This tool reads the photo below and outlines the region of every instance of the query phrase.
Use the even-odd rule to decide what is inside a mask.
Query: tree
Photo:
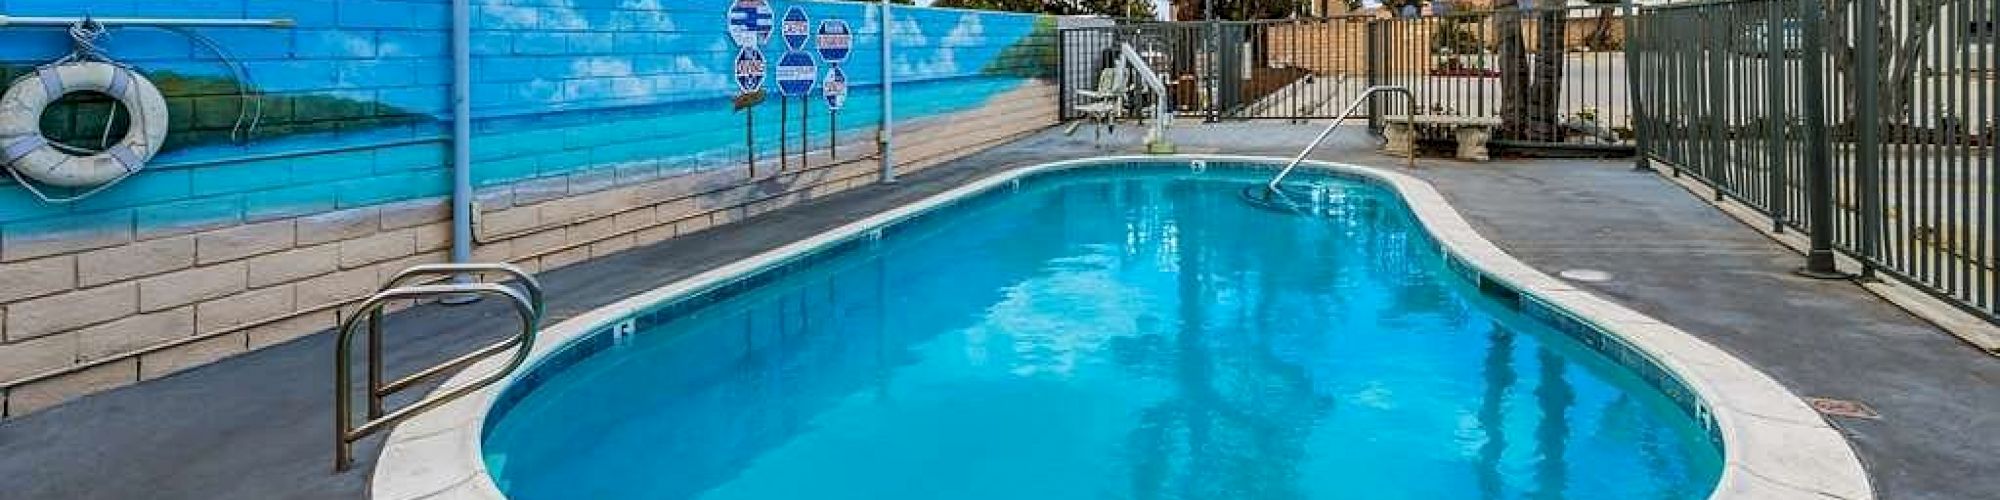
[[[1305,0],[1172,0],[1175,20],[1186,21],[1205,20],[1208,7],[1204,2],[1213,2],[1213,12],[1218,19],[1231,20],[1282,19],[1302,11]]]
[[[1880,111],[1892,125],[1909,125],[1913,120],[1912,80],[1923,63],[1924,51],[1943,17],[1943,9],[1954,0],[1907,0],[1901,3],[1884,0],[1879,3],[1876,28],[1879,42],[1878,82]],[[1857,57],[1855,43],[1850,34],[1857,30],[1851,25],[1855,0],[1822,0],[1826,13],[1826,49],[1832,57],[1835,70],[1853,76]],[[1841,85],[1842,100],[1846,105],[1839,124],[1842,129],[1852,133],[1859,101],[1855,84]]]

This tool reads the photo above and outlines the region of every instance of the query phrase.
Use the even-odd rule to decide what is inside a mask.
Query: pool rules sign
[[[771,37],[776,28],[776,17],[768,0],[734,0],[724,15],[725,29],[729,39],[740,48],[734,60],[733,75],[739,89],[737,96],[732,100],[732,107],[738,111],[749,109],[763,102],[765,94],[763,88],[769,66],[761,48]],[[754,125],[755,112],[746,112],[746,144],[749,172],[753,179],[756,175],[756,153]]]
[[[838,112],[845,106],[849,93],[849,86],[847,76],[841,66],[853,50],[853,32],[846,20],[830,19],[822,22],[817,31],[814,42],[820,56],[829,66],[825,79],[820,86],[822,95],[829,110],[829,150],[834,156],[838,157]]]

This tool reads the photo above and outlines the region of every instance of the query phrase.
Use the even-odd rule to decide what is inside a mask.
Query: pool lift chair
[[[1170,122],[1172,115],[1167,101],[1168,97],[1164,82],[1131,45],[1120,44],[1118,56],[1113,67],[1100,71],[1096,89],[1081,89],[1074,92],[1080,103],[1074,108],[1085,115],[1087,120],[1098,122],[1102,126],[1096,130],[1095,138],[1100,144],[1105,130],[1114,132],[1117,120],[1138,87],[1128,81],[1129,75],[1136,73],[1146,89],[1153,94],[1150,128],[1145,140],[1147,152],[1154,154],[1173,154],[1176,148],[1165,138],[1165,128]],[[1064,134],[1073,134],[1085,121],[1079,120],[1071,122]]]

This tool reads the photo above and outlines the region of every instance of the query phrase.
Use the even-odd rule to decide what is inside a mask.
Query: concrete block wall
[[[140,382],[329,328],[388,275],[414,264],[444,261],[449,242],[448,3],[442,0],[226,0],[195,2],[136,2],[124,0],[0,0],[0,16],[285,17],[298,21],[295,29],[198,29],[228,54],[220,58],[197,39],[151,28],[115,28],[101,44],[109,54],[148,75],[168,93],[173,130],[166,151],[142,173],[94,197],[72,204],[41,203],[12,181],[0,181],[0,416],[18,416],[91,393]],[[843,18],[856,28],[856,48],[843,67],[857,89],[835,125],[818,95],[790,101],[782,138],[777,97],[754,109],[755,128],[730,108],[734,49],[722,28],[727,1],[593,0],[474,0],[474,175],[479,197],[474,258],[547,270],[728,223],[873,182],[882,24],[873,8],[848,2],[774,2],[779,12],[798,4],[818,18]],[[1055,88],[1038,78],[1052,71],[1052,18],[938,9],[900,8],[893,19],[900,153],[908,172],[1054,122]],[[0,27],[0,70],[14,76],[68,51],[60,29]],[[45,115],[44,128],[58,140],[94,142],[110,106],[85,99]],[[258,90],[264,117],[253,135],[238,125],[240,85]],[[775,154],[782,139],[795,154],[803,140],[814,152],[780,172]],[[765,53],[774,62],[783,44],[774,36]]]

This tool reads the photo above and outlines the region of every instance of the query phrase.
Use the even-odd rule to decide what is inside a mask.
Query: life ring
[[[20,79],[0,97],[0,160],[18,173],[38,182],[61,187],[91,187],[114,181],[141,169],[157,152],[168,132],[168,113],[166,103],[158,88],[142,75],[121,66],[102,62],[80,61],[47,66]],[[41,116],[49,105],[69,93],[95,91],[111,96],[125,108],[131,119],[127,132],[121,140],[104,151],[89,155],[76,155],[56,149],[40,128]]]

